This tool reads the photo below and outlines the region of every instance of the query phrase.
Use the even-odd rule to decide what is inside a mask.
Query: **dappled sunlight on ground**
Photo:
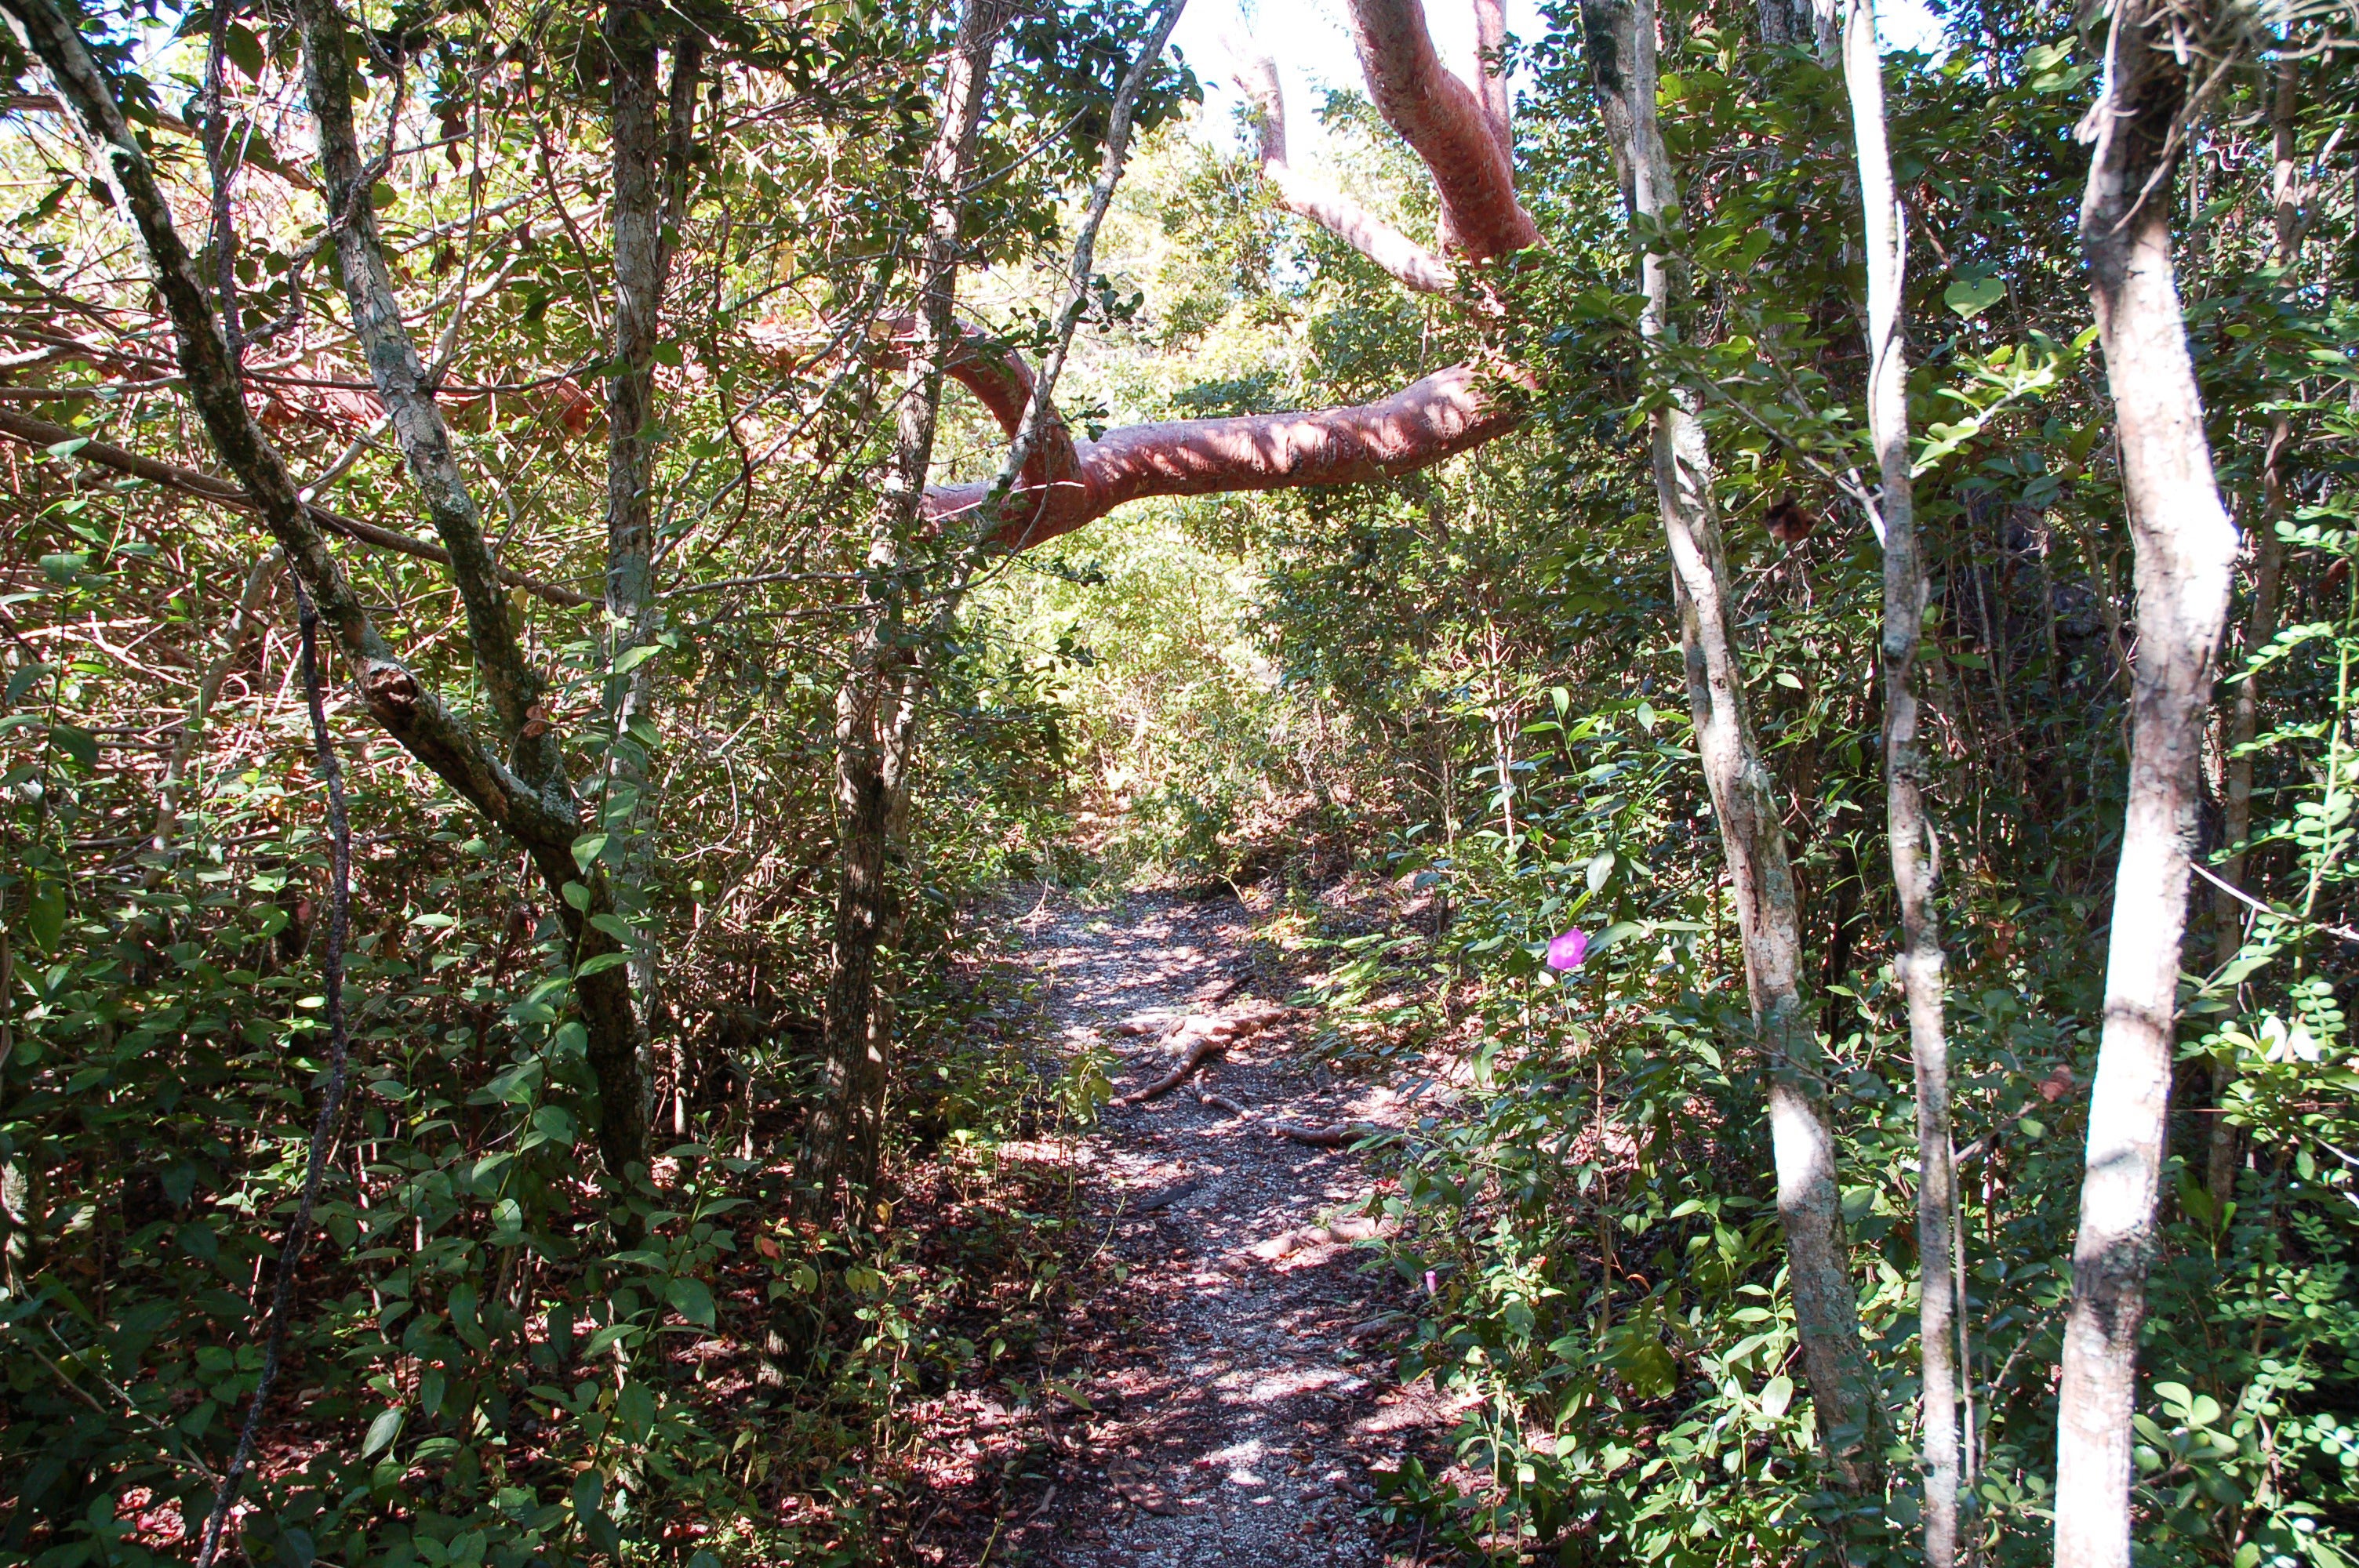
[[[1412,1563],[1414,1552],[1385,1543],[1363,1513],[1374,1493],[1372,1474],[1450,1430],[1454,1415],[1430,1390],[1398,1388],[1386,1340],[1405,1320],[1403,1286],[1360,1245],[1378,1229],[1364,1214],[1372,1181],[1353,1153],[1306,1147],[1271,1135],[1270,1122],[1401,1124],[1406,1108],[1397,1096],[1312,1073],[1299,1023],[1283,1022],[1241,1042],[1190,1081],[1153,1102],[1109,1107],[1101,1129],[1076,1146],[1039,1146],[1034,1157],[1071,1160],[1104,1228],[1108,1288],[1082,1305],[1070,1416],[1006,1505],[995,1557],[1076,1568],[1204,1568],[1315,1563],[1333,1568]],[[1238,905],[1142,894],[1101,913],[1050,895],[1016,917],[1060,1036],[1072,1049],[1103,1040],[1116,1053],[1116,1090],[1137,1090],[1171,1065],[1160,1035],[1189,1015],[1284,1000],[1291,980],[1249,973],[1247,914]],[[1246,1114],[1200,1100],[1199,1084]]]

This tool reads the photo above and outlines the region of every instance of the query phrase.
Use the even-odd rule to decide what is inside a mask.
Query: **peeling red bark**
[[[1264,178],[1281,207],[1328,230],[1409,289],[1428,293],[1448,293],[1456,287],[1454,270],[1441,258],[1325,180],[1293,168],[1288,159],[1286,121],[1282,92],[1275,63],[1265,56],[1239,69],[1234,80],[1255,104],[1258,120],[1259,157]]]
[[[1497,378],[1463,364],[1440,371],[1388,397],[1368,404],[1313,411],[1166,422],[1125,427],[1076,447],[1077,471],[1049,486],[1034,516],[1009,522],[998,531],[997,541],[1009,549],[1023,549],[1071,532],[1130,502],[1154,496],[1182,496],[1371,482],[1413,472],[1494,439],[1517,425],[1523,413]],[[984,501],[987,485],[936,486],[927,496],[927,514],[944,521],[970,512]]]
[[[994,538],[1016,551],[1066,535],[1136,499],[1362,483],[1403,476],[1497,438],[1519,424],[1523,411],[1507,384],[1527,381],[1519,372],[1462,364],[1440,371],[1375,403],[1323,410],[1148,424],[1114,430],[1097,441],[1077,443],[1055,415],[1042,457],[1027,467]],[[1444,243],[1474,261],[1499,261],[1540,243],[1537,227],[1516,196],[1505,84],[1496,68],[1505,36],[1503,0],[1476,0],[1480,93],[1442,67],[1431,42],[1420,0],[1349,0],[1363,69],[1379,112],[1427,164],[1441,202]],[[1259,61],[1240,81],[1263,111],[1261,163],[1281,204],[1332,231],[1410,288],[1448,293],[1458,282],[1452,266],[1329,186],[1299,175],[1287,164],[1284,118],[1274,70]],[[1032,377],[1023,362],[971,329],[946,372],[977,396],[1012,435],[1031,395]],[[939,524],[970,516],[989,499],[988,485],[970,484],[929,488],[924,513]]]
[[[1512,165],[1482,102],[1472,89],[1443,67],[1431,41],[1420,0],[1353,0],[1348,9],[1360,59],[1373,100],[1383,117],[1416,151],[1432,176],[1440,203],[1444,243],[1479,260],[1502,258],[1539,243],[1538,229],[1516,198]]]
[[[1505,0],[1472,0],[1477,28],[1476,79],[1482,103],[1494,137],[1503,154],[1512,162],[1513,146],[1509,100],[1502,63],[1502,54],[1506,42]]]

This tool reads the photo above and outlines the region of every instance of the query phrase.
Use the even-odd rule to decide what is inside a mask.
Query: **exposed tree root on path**
[[[1166,1042],[1181,1049],[1180,1059],[1166,1076],[1142,1088],[1116,1097],[1116,1104],[1135,1105],[1152,1100],[1180,1086],[1212,1055],[1287,1017],[1292,1010],[1264,1004],[1233,1013],[1192,1016],[1184,1019],[1165,1036]]]
[[[1347,1148],[1381,1130],[1365,1123],[1343,1123],[1317,1126],[1281,1121],[1271,1124],[1269,1130],[1272,1135],[1310,1146],[1331,1149]]]

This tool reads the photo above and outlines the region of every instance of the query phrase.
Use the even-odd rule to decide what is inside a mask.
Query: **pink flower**
[[[1425,1271],[1424,1282],[1430,1299],[1434,1298],[1438,1295],[1436,1273],[1433,1270]]]
[[[1585,957],[1589,939],[1582,930],[1574,928],[1554,937],[1548,946],[1545,961],[1549,968],[1560,971],[1569,971],[1579,968]]]

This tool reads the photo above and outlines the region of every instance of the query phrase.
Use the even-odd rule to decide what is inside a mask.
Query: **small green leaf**
[[[365,1460],[388,1448],[397,1439],[404,1422],[406,1411],[403,1406],[387,1407],[373,1420],[366,1431],[361,1456]]]
[[[1795,1386],[1791,1379],[1781,1374],[1769,1379],[1762,1390],[1761,1400],[1764,1412],[1772,1420],[1781,1419],[1790,1405],[1795,1390]]]
[[[572,847],[572,854],[578,864],[585,873],[603,852],[609,841],[609,835],[599,832],[585,835],[576,840]]]
[[[591,916],[589,924],[595,929],[625,943],[636,941],[636,934],[627,923],[616,914],[603,912]]]
[[[258,37],[244,25],[233,22],[225,29],[224,54],[250,81],[258,81],[264,70],[266,57],[264,47]]]
[[[5,704],[10,707],[16,706],[34,685],[42,679],[56,673],[58,666],[49,663],[35,663],[15,672],[8,680],[5,692]]]
[[[25,934],[35,945],[45,951],[54,951],[62,935],[67,914],[63,887],[55,883],[42,883],[35,887],[28,896],[25,920]]]
[[[49,734],[51,744],[87,772],[95,770],[98,758],[98,743],[95,736],[90,732],[74,726],[63,724],[51,724]]]
[[[87,552],[60,552],[42,555],[39,564],[45,575],[51,583],[60,586],[71,586],[78,575],[86,568],[89,559]]]
[[[652,1429],[657,1410],[653,1392],[643,1383],[632,1382],[625,1385],[617,1398],[616,1413],[625,1433],[634,1442],[645,1442]]]
[[[2005,282],[1996,277],[1972,278],[1961,278],[1951,283],[1944,291],[1944,302],[1961,318],[1972,319],[2006,296]]]
[[[672,1280],[666,1289],[666,1298],[680,1314],[690,1322],[709,1327],[715,1323],[714,1303],[709,1290],[702,1281],[690,1278]]]
[[[561,895],[568,905],[578,911],[586,911],[590,902],[589,890],[581,882],[568,881],[561,886]]]
[[[575,968],[574,974],[577,979],[592,977],[628,963],[628,955],[617,952],[610,952],[592,957]]]

